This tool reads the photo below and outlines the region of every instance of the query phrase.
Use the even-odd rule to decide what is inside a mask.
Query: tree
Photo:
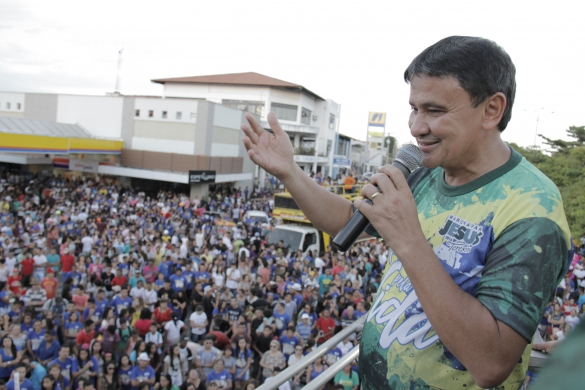
[[[585,233],[585,126],[570,126],[566,133],[573,140],[552,140],[540,135],[543,139],[547,140],[546,144],[552,148],[549,155],[535,147],[521,147],[513,143],[509,145],[538,168],[557,185],[562,196],[565,213],[573,236],[578,237]]]

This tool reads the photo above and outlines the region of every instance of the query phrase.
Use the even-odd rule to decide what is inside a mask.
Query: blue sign
[[[351,165],[351,161],[349,158],[345,157],[334,157],[333,160],[333,165],[350,167]]]

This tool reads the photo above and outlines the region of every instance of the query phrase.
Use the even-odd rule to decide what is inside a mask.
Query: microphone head
[[[411,172],[420,167],[422,164],[423,153],[417,146],[410,144],[406,144],[399,149],[394,160],[399,162],[403,165]]]

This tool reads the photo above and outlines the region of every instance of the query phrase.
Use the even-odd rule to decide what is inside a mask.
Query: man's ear
[[[490,131],[497,128],[497,127],[500,122],[506,108],[507,102],[505,95],[501,92],[497,92],[497,93],[491,96],[483,103],[484,107],[484,117],[482,123],[482,128],[487,131]]]

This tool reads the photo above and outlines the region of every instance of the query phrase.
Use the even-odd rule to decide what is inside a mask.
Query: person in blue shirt
[[[73,281],[72,285],[74,286],[78,286],[81,280],[82,280],[83,274],[77,271],[77,268],[75,264],[72,264],[71,268],[71,272],[69,272],[63,273],[63,280],[68,280],[66,279],[71,278]]]
[[[66,340],[70,340],[75,341],[77,334],[84,328],[82,323],[79,320],[79,315],[77,311],[73,311],[70,315],[67,321],[64,326]]]
[[[70,347],[67,345],[63,345],[60,349],[57,358],[49,363],[48,368],[54,365],[58,365],[61,369],[61,375],[65,378],[70,382],[74,373],[73,368],[73,359],[69,357],[70,355]]]
[[[214,366],[214,370],[209,373],[206,378],[206,383],[210,383],[211,381],[215,381],[218,385],[219,389],[232,389],[232,376],[229,371],[224,369],[225,365],[223,360],[219,358],[216,362]]]
[[[275,320],[276,331],[276,335],[279,336],[284,332],[288,325],[291,320],[290,316],[284,311],[284,306],[280,301],[276,306],[276,310],[274,311],[273,316]]]
[[[116,314],[119,315],[122,309],[126,308],[127,309],[131,307],[133,302],[132,303],[132,299],[128,296],[128,290],[127,286],[123,286],[120,291],[120,295],[119,295],[112,299],[111,303],[110,301],[110,306],[115,308]]]
[[[47,366],[49,362],[55,360],[58,356],[59,351],[61,347],[59,343],[55,338],[55,334],[52,332],[46,332],[44,335],[44,338],[40,343],[34,355],[35,360],[39,361],[43,366]]]
[[[192,269],[192,261],[188,261],[186,265],[186,269],[183,273],[186,283],[186,287],[187,295],[190,296],[194,287],[195,275],[195,274]]]
[[[28,353],[33,357],[36,352],[40,344],[44,339],[44,334],[46,333],[44,329],[42,329],[42,323],[40,319],[36,319],[33,324],[32,328],[27,334],[27,349]]]
[[[325,358],[325,362],[330,366],[336,362],[343,356],[342,352],[339,348],[335,347],[328,351],[324,357]]]
[[[286,333],[280,336],[280,341],[283,352],[287,361],[290,355],[294,354],[295,347],[298,345],[301,345],[301,340],[295,334],[295,329],[292,325],[286,328]]]
[[[33,385],[31,381],[25,377],[26,373],[26,365],[22,363],[19,363],[14,371],[15,375],[17,372],[19,376],[19,384],[21,390],[34,390]],[[16,384],[14,378],[6,382],[6,390],[14,390]]]
[[[149,365],[150,361],[150,358],[147,353],[144,352],[139,355],[138,360],[138,365],[133,368],[131,372],[131,378],[132,390],[138,390],[141,383],[147,383],[152,387],[155,382],[155,373],[153,368]]]
[[[196,281],[202,283],[202,287],[205,288],[210,282],[211,277],[209,273],[206,271],[207,265],[206,267],[206,263],[202,263],[200,267],[200,269],[196,274],[195,272],[195,277]]]
[[[95,302],[96,309],[100,309],[103,313],[106,307],[109,306],[109,301],[106,297],[106,293],[104,289],[99,289],[98,291],[97,298]]]
[[[170,276],[169,280],[171,281],[171,286],[174,292],[177,293],[180,291],[184,291],[186,287],[186,280],[185,278],[182,274],[182,269],[179,267],[177,267],[174,275]]]
[[[4,379],[6,383],[14,370],[17,363],[17,349],[12,339],[9,335],[5,335],[2,339],[0,351],[1,362],[0,365],[0,379]]]

